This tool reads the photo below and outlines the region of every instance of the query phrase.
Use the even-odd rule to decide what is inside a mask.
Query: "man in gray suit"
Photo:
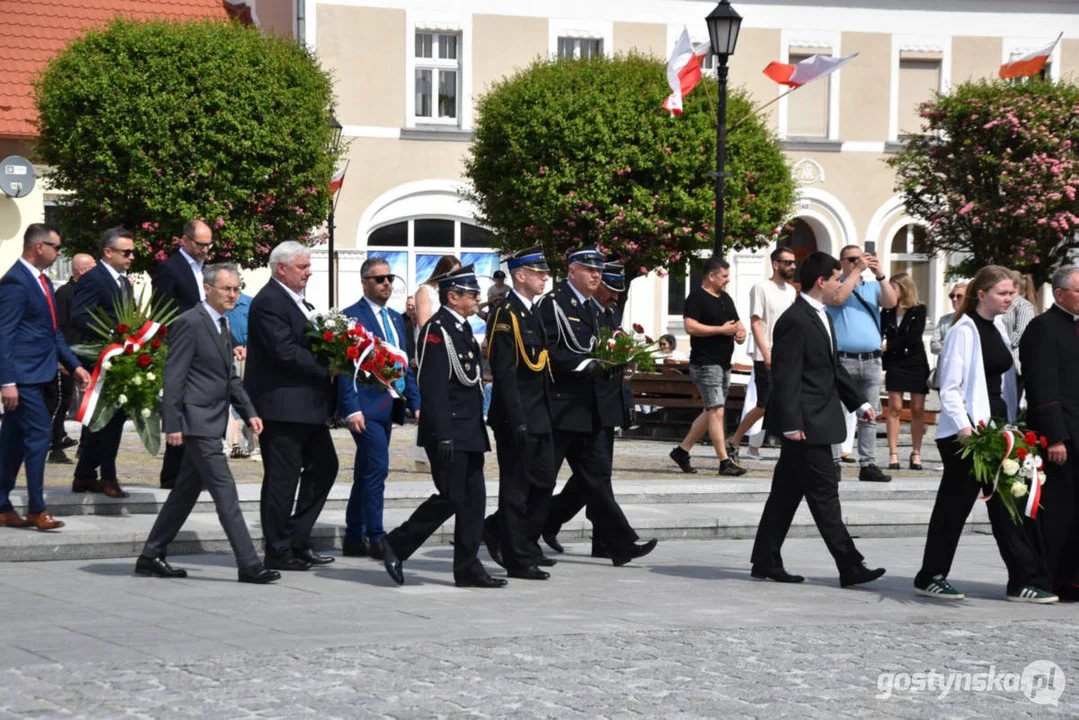
[[[206,299],[178,317],[169,328],[169,351],[164,372],[163,427],[169,446],[185,445],[185,451],[179,476],[156,521],[136,565],[135,574],[162,577],[186,577],[186,570],[171,568],[166,559],[166,550],[192,511],[204,482],[215,503],[219,519],[228,537],[237,561],[240,582],[263,584],[280,579],[280,573],[266,568],[260,560],[242,515],[235,483],[223,452],[222,439],[226,430],[230,401],[256,435],[262,432],[262,425],[234,369],[229,327],[225,314],[235,306],[240,294],[241,285],[239,272],[234,264],[225,263],[207,266],[203,272]]]

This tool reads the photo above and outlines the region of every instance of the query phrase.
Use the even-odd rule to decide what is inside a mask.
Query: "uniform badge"
[[[428,343],[437,344],[441,342],[441,338],[437,334],[433,333],[429,333],[423,342]]]
[[[464,363],[463,367],[466,372],[470,371],[470,363],[466,362],[467,363]]]
[[[577,303],[576,299],[572,299],[571,298],[570,303],[572,307],[576,307],[578,303]]]

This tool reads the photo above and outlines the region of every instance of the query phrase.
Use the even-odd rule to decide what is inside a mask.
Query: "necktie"
[[[56,312],[52,294],[48,286],[47,280],[45,275],[42,273],[38,275],[40,283],[44,291],[51,314],[54,332],[57,330],[58,326]]]
[[[302,302],[307,311],[312,311],[315,309],[313,305],[304,299],[303,298]]]
[[[129,279],[124,275],[119,275],[118,280],[120,284],[121,289],[125,299],[130,297],[131,291],[131,285]]]
[[[392,344],[394,343],[395,337],[391,327],[387,309],[383,307],[380,312],[383,328],[385,341]]]
[[[230,340],[230,332],[227,318],[222,316],[219,320],[220,329],[220,333],[223,345],[227,354],[231,353]]]

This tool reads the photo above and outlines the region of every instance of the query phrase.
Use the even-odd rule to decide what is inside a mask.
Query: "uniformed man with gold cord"
[[[499,466],[499,509],[487,518],[484,537],[491,556],[506,568],[510,577],[544,581],[550,575],[539,566],[557,562],[544,556],[536,540],[542,529],[555,484],[555,476],[549,391],[552,378],[548,354],[546,332],[535,311],[534,302],[544,291],[549,269],[540,245],[512,254],[506,261],[513,287],[488,321],[488,358],[493,378],[493,389],[487,424],[493,429]]]

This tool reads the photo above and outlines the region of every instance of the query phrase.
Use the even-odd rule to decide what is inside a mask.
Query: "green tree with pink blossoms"
[[[494,231],[496,244],[509,252],[542,243],[552,267],[561,267],[565,250],[594,242],[625,263],[628,279],[667,267],[682,272],[687,259],[714,245],[715,117],[705,92],[716,93],[708,77],[685,99],[683,115],[673,119],[660,106],[669,93],[663,62],[633,54],[628,56],[555,61],[541,60],[496,85],[478,102],[475,136],[464,172],[473,185],[468,197],[479,207],[479,221]],[[779,144],[760,116],[746,119],[728,138],[725,224],[727,249],[756,248],[770,243],[790,213],[796,187]],[[728,122],[733,125],[751,112],[752,101],[744,91],[734,90],[728,104]]]
[[[1071,82],[1053,83],[1033,78],[1023,81],[985,81],[962,84],[922,105],[923,134],[910,139],[905,150],[887,161],[897,172],[897,189],[903,193],[907,213],[927,221],[926,253],[947,252],[959,259],[951,274],[969,277],[986,264],[999,264],[1031,275],[1039,286],[1079,248],[1079,166],[1076,151],[1079,140],[1079,86]]]

